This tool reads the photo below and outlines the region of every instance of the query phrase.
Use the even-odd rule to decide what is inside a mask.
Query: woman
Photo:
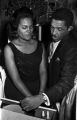
[[[26,97],[39,94],[45,90],[46,81],[47,75],[46,71],[45,54],[45,50],[43,44],[38,41],[34,35],[33,20],[33,16],[32,11],[25,7],[24,7],[17,10],[16,11],[13,16],[13,24],[11,24],[14,30],[15,35],[13,36],[13,40],[5,46],[4,51],[5,66],[6,66],[7,79],[5,85],[5,96],[10,99],[18,100],[18,101],[23,99]]]

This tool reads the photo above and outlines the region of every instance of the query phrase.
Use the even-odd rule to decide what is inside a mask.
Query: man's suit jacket
[[[72,34],[68,35],[64,38],[62,39],[57,48],[52,58],[50,63],[48,65],[48,78],[47,87],[48,89],[46,93],[48,96],[50,100],[51,104],[52,106],[52,104],[57,102],[61,102],[61,101],[65,95],[69,92],[74,85],[74,79],[77,73],[77,45],[76,41],[72,35],[70,35]]]

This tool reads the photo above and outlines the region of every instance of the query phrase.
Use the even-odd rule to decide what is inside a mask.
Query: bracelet
[[[44,93],[42,93],[43,98],[44,102],[47,106],[50,106],[50,102],[48,96]]]

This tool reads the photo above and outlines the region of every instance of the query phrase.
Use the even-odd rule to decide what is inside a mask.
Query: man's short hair
[[[68,27],[72,25],[73,23],[74,16],[73,15],[72,11],[68,8],[59,8],[55,10],[52,15],[52,19],[60,20],[65,21],[65,22],[67,26]]]

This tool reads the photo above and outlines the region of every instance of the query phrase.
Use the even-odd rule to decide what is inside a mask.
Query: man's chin
[[[56,38],[55,37],[55,40],[53,37],[53,42],[58,42],[60,40]]]

